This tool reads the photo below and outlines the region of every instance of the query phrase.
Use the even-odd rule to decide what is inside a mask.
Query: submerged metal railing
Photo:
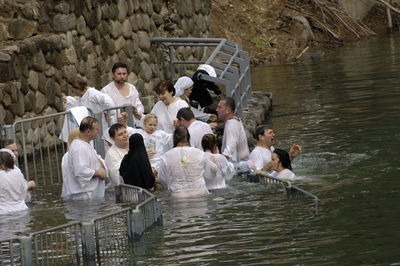
[[[82,265],[115,265],[128,264],[131,248],[130,242],[139,240],[145,231],[156,225],[162,225],[162,215],[160,205],[155,196],[146,190],[138,187],[127,185],[120,185],[116,190],[116,200],[127,205],[127,207],[99,217],[88,223],[74,222],[33,233],[28,236],[13,238],[0,241],[0,265]]]
[[[226,39],[216,38],[152,38],[152,43],[161,43],[169,49],[170,63],[171,79],[173,82],[176,80],[175,65],[184,64],[188,65],[189,64],[195,65],[206,64],[213,66],[218,77],[212,77],[208,75],[200,75],[200,79],[213,82],[219,84],[224,85],[226,97],[227,96],[234,98],[236,105],[236,115],[242,118],[242,111],[247,109],[247,102],[252,99],[251,90],[250,62],[248,53],[242,49],[242,46]],[[214,49],[208,59],[204,61],[181,61],[176,58],[174,51],[175,47],[183,47],[181,46],[198,47],[213,47]]]

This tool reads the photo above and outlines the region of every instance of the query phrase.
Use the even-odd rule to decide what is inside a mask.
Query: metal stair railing
[[[218,38],[152,38],[152,43],[160,43],[169,49],[171,79],[173,82],[176,80],[175,65],[182,64],[191,64],[195,65],[206,64],[213,66],[217,75],[215,78],[208,75],[200,75],[200,79],[224,85],[226,96],[231,97],[235,100],[236,106],[236,115],[242,117],[243,110],[247,110],[247,103],[252,99],[251,88],[251,81],[249,55],[248,53],[242,49],[242,46],[226,39]],[[180,46],[185,46],[194,47],[199,46],[216,47],[206,61],[180,61],[175,58],[174,49]]]

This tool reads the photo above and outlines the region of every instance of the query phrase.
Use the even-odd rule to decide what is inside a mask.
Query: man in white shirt
[[[66,168],[68,172],[64,178],[65,186],[65,192],[63,189],[62,197],[67,200],[70,199],[87,199],[104,198],[105,186],[105,181],[107,174],[101,163],[95,150],[89,141],[96,139],[97,135],[99,132],[99,124],[98,120],[92,117],[87,117],[82,120],[79,129],[79,135],[71,144],[68,153]]]
[[[191,146],[199,149],[202,150],[202,146],[201,143],[202,139],[205,134],[213,134],[211,127],[206,123],[195,119],[195,117],[193,111],[189,108],[191,107],[185,107],[187,108],[182,108],[179,110],[177,114],[177,118],[179,122],[179,124],[187,128],[189,132],[190,136],[190,142]]]
[[[124,156],[128,153],[129,149],[129,135],[124,125],[117,123],[111,126],[108,132],[110,136],[114,143],[111,147],[106,154],[105,159],[106,166],[109,170],[110,176],[114,185],[117,186],[122,183],[119,172],[121,162]]]
[[[126,82],[128,77],[128,69],[126,64],[122,63],[116,63],[112,68],[112,81],[100,90],[111,97],[117,106],[120,106],[128,104],[132,105],[135,118],[140,119],[144,111],[144,107],[140,100],[138,91],[134,85],[130,83]]]
[[[247,142],[247,138],[242,122],[234,115],[235,109],[235,104],[234,99],[230,97],[227,97],[220,100],[216,110],[218,114],[219,119],[223,120],[225,123],[223,138],[222,142],[221,153],[229,159],[232,163],[237,164],[241,161],[246,160],[249,154],[249,150]]]
[[[271,160],[272,154],[275,151],[273,146],[274,142],[275,134],[271,126],[265,125],[261,125],[256,128],[255,135],[257,142],[255,147],[249,156],[249,159],[253,164],[256,171],[266,171],[270,170],[269,164]],[[295,143],[291,148],[289,153],[291,160],[297,156],[301,153],[301,147]]]

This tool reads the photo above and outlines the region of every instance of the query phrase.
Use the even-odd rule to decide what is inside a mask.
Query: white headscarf
[[[203,64],[204,65],[200,65],[197,70],[203,70],[207,72],[209,76],[214,77],[216,77],[216,73],[214,69],[211,65]]]
[[[186,89],[190,88],[194,84],[191,78],[186,76],[182,76],[184,77],[180,77],[176,82],[174,86],[176,91],[175,94],[176,97],[180,97],[184,92]]]
[[[1,147],[0,152],[7,152],[11,155],[12,155],[14,162],[15,162],[17,158],[16,157],[15,155],[10,149],[6,148],[2,148]]]

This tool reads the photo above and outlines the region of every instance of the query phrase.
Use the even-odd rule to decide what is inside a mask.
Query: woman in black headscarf
[[[144,188],[149,189],[153,188],[155,184],[155,178],[148,157],[144,144],[143,137],[138,133],[132,135],[129,139],[129,152],[124,157],[121,163],[120,168],[120,174],[123,179],[125,184],[137,186]]]

